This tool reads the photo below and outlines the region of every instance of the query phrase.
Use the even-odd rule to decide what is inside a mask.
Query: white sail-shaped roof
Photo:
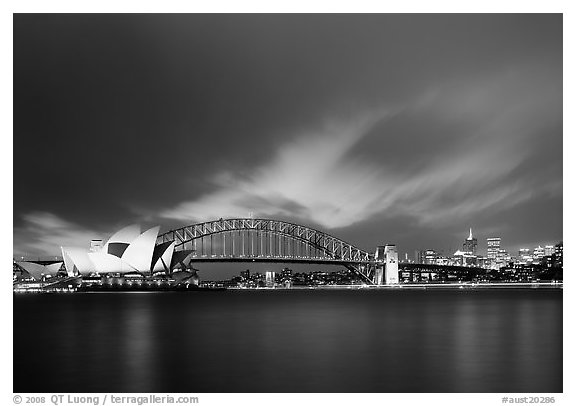
[[[141,232],[141,228],[139,224],[134,224],[123,228],[111,236],[104,246],[102,251],[106,253],[108,252],[108,245],[111,243],[125,243],[129,244],[133,242],[137,238],[138,238]]]
[[[152,271],[154,272],[163,271],[165,270],[169,271],[175,246],[175,241],[173,241],[165,250],[160,257],[153,266]]]
[[[42,275],[48,275],[55,276],[62,264],[62,262],[58,262],[53,264],[47,265],[46,266],[34,263],[33,262],[22,261],[16,263],[31,275],[34,279],[38,281],[42,279]]]
[[[96,252],[94,253],[88,253],[88,256],[94,265],[95,269],[98,273],[119,273],[136,272],[135,268],[130,265],[121,259],[113,255],[102,252]]]
[[[77,272],[83,275],[88,275],[92,272],[96,270],[85,249],[72,247],[62,247],[63,256],[67,271],[69,276],[74,276]]]
[[[136,238],[128,247],[122,255],[122,260],[131,265],[139,271],[144,273],[150,271],[153,253],[160,226],[156,226],[148,230]]]
[[[41,265],[35,263],[27,262],[17,262],[17,264],[21,267],[36,280],[41,280],[41,277],[45,270],[45,267]]]
[[[63,263],[64,262],[55,262],[57,263],[50,264],[45,266],[45,267],[50,275],[54,275],[57,274],[61,267]]]
[[[69,276],[75,276],[74,268],[74,264],[72,258],[68,255],[63,247],[61,247],[61,251],[68,277]]]

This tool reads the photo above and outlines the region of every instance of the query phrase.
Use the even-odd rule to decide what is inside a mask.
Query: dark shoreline
[[[408,284],[375,286],[361,285],[335,285],[313,286],[294,286],[290,288],[277,287],[273,288],[212,287],[180,286],[150,286],[146,285],[142,286],[102,285],[82,286],[71,289],[15,289],[13,293],[60,293],[64,294],[77,293],[87,293],[102,292],[111,293],[116,292],[120,293],[133,292],[205,292],[238,291],[292,291],[315,290],[366,290],[370,291],[379,290],[439,290],[443,289],[452,290],[456,289],[460,290],[493,289],[563,289],[563,283],[450,283],[446,284],[443,283],[439,284]]]

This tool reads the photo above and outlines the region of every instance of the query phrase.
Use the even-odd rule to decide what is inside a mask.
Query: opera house
[[[143,275],[151,275],[158,272],[169,273],[175,269],[185,269],[186,265],[185,261],[190,255],[192,251],[174,251],[175,242],[168,242],[156,245],[159,230],[159,226],[151,228],[142,233],[139,225],[130,225],[112,235],[108,241],[99,249],[88,250],[83,248],[61,247],[62,255],[68,276],[89,275],[95,273],[100,274],[117,273],[121,274],[136,273]]]
[[[40,281],[63,273],[62,264],[68,277],[84,277],[111,274],[152,276],[156,274],[172,275],[173,271],[185,271],[189,264],[192,251],[188,250],[175,251],[175,242],[167,242],[155,245],[160,227],[154,227],[142,232],[140,225],[130,225],[115,233],[102,245],[101,240],[93,240],[101,243],[88,248],[72,247],[61,247],[63,262],[56,262],[45,265],[29,261],[15,261],[15,265],[26,272],[35,280]]]

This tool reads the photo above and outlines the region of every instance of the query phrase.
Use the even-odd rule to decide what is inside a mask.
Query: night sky
[[[163,231],[204,220],[249,216],[284,219],[321,229],[369,251],[384,243],[397,243],[401,256],[431,247],[452,255],[473,228],[481,253],[486,251],[486,237],[502,236],[502,245],[514,255],[519,248],[562,241],[562,14],[302,15],[133,15],[15,14],[14,19],[14,255],[60,255],[59,245],[88,246],[91,238],[105,238],[126,224],[161,225]]]

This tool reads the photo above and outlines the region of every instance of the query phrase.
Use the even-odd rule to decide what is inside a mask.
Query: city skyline
[[[107,237],[106,232],[133,223],[160,225],[164,231],[200,221],[239,216],[278,218],[318,228],[372,252],[380,244],[395,243],[401,254],[428,247],[447,252],[458,248],[469,227],[473,227],[482,253],[487,237],[499,237],[509,252],[562,241],[562,15],[247,15],[14,15],[14,255],[57,255],[61,245]]]
[[[498,236],[487,237],[478,239],[474,233],[474,239],[483,243],[478,245],[477,253],[479,256],[490,257],[490,240],[498,240],[498,248],[503,249],[513,256],[523,250],[532,250],[537,248],[541,248],[553,246],[557,244],[563,244],[562,240],[554,242],[547,242],[539,243],[533,246],[524,245],[515,250],[507,249],[508,245],[502,242],[502,238]],[[431,246],[417,248],[413,251],[423,251],[427,249],[432,249],[443,255],[450,255],[459,250],[462,245],[462,241],[452,241],[449,248],[447,250],[441,249]],[[101,243],[114,235],[114,233],[105,233],[94,237],[89,240],[86,240],[85,248],[89,248],[92,244]],[[61,257],[61,255],[30,255],[29,258],[38,258]],[[400,250],[403,255],[400,259],[404,259],[406,254],[413,256],[408,251]],[[158,226],[163,233],[170,230],[163,230],[161,226]],[[14,257],[24,257],[21,255],[14,255]],[[472,230],[470,227],[470,235],[472,235]]]

